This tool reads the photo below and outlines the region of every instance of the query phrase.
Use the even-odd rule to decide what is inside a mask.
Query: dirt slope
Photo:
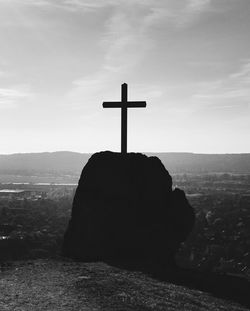
[[[140,273],[130,272],[109,266],[103,263],[79,263],[67,261],[55,260],[36,260],[27,262],[18,262],[2,266],[0,274],[0,311],[24,311],[55,310],[66,311],[74,310],[78,311],[83,310],[105,310],[109,311],[130,310],[141,311],[156,310],[209,310],[213,311],[220,310],[248,310],[248,309],[232,302],[216,298],[206,293],[167,283],[158,281]]]

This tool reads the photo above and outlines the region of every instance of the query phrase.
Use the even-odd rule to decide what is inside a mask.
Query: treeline
[[[177,263],[182,266],[205,270],[238,273],[244,274],[250,276],[250,196],[242,196],[237,194],[217,195],[206,195],[190,199],[196,211],[196,223],[193,231],[186,242],[182,246],[177,256]],[[54,200],[48,199],[33,201],[0,201],[0,238],[0,261],[34,258],[51,257],[60,255],[63,238],[70,216],[71,211],[72,197],[65,196]]]
[[[0,260],[2,261],[7,260],[55,256],[60,255],[60,251],[64,233],[70,216],[72,199],[71,197],[67,196],[54,200],[48,199],[33,201],[25,200],[21,201],[17,200],[0,202],[0,237]]]
[[[193,231],[186,242],[182,247],[178,255],[178,262],[182,265],[209,271],[220,272],[242,273],[250,277],[250,196],[242,196],[238,194],[221,194],[217,195],[210,195],[192,199],[192,204],[195,208],[196,212],[196,223]]]

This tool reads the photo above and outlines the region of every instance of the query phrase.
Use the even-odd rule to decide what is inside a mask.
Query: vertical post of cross
[[[103,108],[121,108],[121,153],[126,155],[127,151],[127,109],[130,108],[138,108],[142,107],[142,108],[146,107],[146,102],[144,101],[128,101],[128,96],[127,85],[128,84],[124,83],[121,86],[121,102],[115,102],[117,101],[111,102],[103,102]]]
[[[121,152],[122,154],[126,154],[127,152],[127,96],[127,84],[125,83],[124,82],[121,86],[121,103],[122,101],[121,114]]]

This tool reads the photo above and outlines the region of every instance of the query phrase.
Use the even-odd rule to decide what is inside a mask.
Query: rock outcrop
[[[194,223],[194,213],[185,196],[184,192],[178,189],[172,190],[172,178],[161,162],[157,157],[148,157],[142,154],[130,153],[124,155],[107,151],[94,154],[89,160],[82,172],[73,202],[72,215],[64,238],[63,249],[63,255],[69,257],[85,261],[108,260],[134,260],[163,263],[172,262],[175,254],[180,245],[191,231]]]

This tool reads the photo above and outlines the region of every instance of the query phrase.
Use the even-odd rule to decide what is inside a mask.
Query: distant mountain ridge
[[[86,164],[91,154],[84,154],[75,152],[65,151],[59,151],[55,152],[29,153],[21,153],[6,155],[0,155],[0,172],[23,171],[32,171],[55,172],[64,172],[75,173],[81,171],[82,167]]]
[[[185,153],[146,153],[147,155],[156,156],[160,158],[167,170],[171,173],[194,173],[198,174],[207,173],[229,173],[250,174],[250,153],[236,154],[207,154]],[[66,173],[79,174],[91,155],[90,153],[81,153],[66,151],[60,151],[56,152],[28,153],[4,155],[0,155],[0,173],[9,174],[27,172],[61,172]]]

